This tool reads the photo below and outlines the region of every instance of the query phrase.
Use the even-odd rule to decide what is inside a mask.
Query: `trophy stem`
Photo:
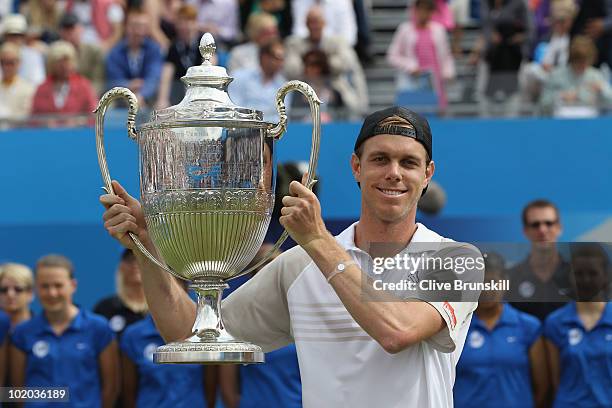
[[[229,286],[225,283],[221,281],[196,281],[189,286],[197,293],[197,300],[196,319],[192,329],[192,334],[204,340],[214,340],[219,337],[224,328],[221,317],[221,302],[223,290]]]
[[[197,293],[197,300],[196,319],[192,329],[192,334],[189,338],[158,347],[153,357],[155,363],[189,363],[212,364],[248,364],[264,362],[264,354],[261,347],[232,337],[225,329],[221,317],[221,300],[223,290],[229,286],[219,279],[214,280],[196,280],[189,286]]]

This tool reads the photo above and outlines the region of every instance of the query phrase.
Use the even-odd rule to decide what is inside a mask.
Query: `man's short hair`
[[[527,226],[527,219],[528,213],[531,209],[540,208],[552,208],[555,212],[557,220],[559,219],[559,211],[556,205],[550,201],[545,199],[538,199],[530,202],[523,208],[522,213],[522,220],[523,226]]]
[[[67,270],[69,274],[69,279],[74,279],[74,268],[72,262],[66,257],[62,255],[54,254],[50,254],[40,258],[36,263],[35,274],[37,274],[39,269],[43,267],[54,267],[63,268]]]

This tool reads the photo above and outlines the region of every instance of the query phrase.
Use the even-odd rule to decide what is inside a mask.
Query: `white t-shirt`
[[[303,406],[308,407],[386,407],[453,407],[452,390],[455,378],[455,368],[464,344],[473,311],[477,307],[477,302],[428,302],[441,313],[447,327],[432,337],[395,354],[389,354],[356,323],[318,268],[301,247],[295,247],[281,255],[223,301],[222,312],[226,328],[232,335],[259,345],[267,352],[295,341],[298,357],[302,382]],[[371,257],[354,245],[354,224],[338,236],[337,240],[360,265],[371,265]],[[436,243],[453,242],[417,223],[418,227],[410,243],[431,243],[434,248]]]

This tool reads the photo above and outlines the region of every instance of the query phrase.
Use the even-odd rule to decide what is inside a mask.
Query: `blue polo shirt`
[[[454,400],[456,408],[465,407],[528,408],[534,406],[529,357],[529,350],[540,334],[540,323],[537,318],[519,311],[508,304],[504,304],[501,316],[491,331],[474,312],[463,350],[456,368],[456,378],[454,388]]]
[[[7,314],[1,311],[0,312],[0,345],[3,344],[7,337],[10,327],[10,320]]]
[[[586,330],[578,316],[575,303],[570,303],[554,312],[549,316],[544,325],[544,336],[556,346],[559,352],[559,360],[560,374],[559,385],[553,406],[557,408],[566,407],[603,407],[612,407],[612,305],[608,302],[599,321],[590,331]]]
[[[59,337],[54,333],[44,313],[35,316],[30,319],[15,326],[11,336],[12,343],[27,355],[25,387],[69,387],[69,403],[32,403],[25,406],[62,408],[71,407],[101,407],[101,386],[98,357],[114,338],[114,334],[109,327],[106,319],[81,308],[66,330]]]
[[[138,373],[138,391],[136,406],[145,408],[152,407],[160,408],[205,407],[203,365],[196,365],[154,364],[153,359],[153,354],[159,346],[165,344],[154,324],[152,317],[149,315],[142,320],[131,325],[126,328],[120,340],[120,348],[135,365]]]
[[[302,408],[301,387],[301,381],[295,345],[293,344],[265,354],[265,364],[257,364],[242,366],[240,368],[241,389],[240,408],[266,408],[270,407],[297,408]]]

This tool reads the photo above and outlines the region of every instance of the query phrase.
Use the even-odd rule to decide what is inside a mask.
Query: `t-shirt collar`
[[[411,243],[428,243],[437,244],[432,246],[431,250],[437,250],[442,240],[441,236],[420,223],[416,223],[417,228],[409,244],[402,252],[422,252],[422,246],[411,249]],[[356,221],[343,231],[336,237],[337,240],[346,250],[351,251],[364,252],[355,245],[355,229],[359,222],[360,221]]]

